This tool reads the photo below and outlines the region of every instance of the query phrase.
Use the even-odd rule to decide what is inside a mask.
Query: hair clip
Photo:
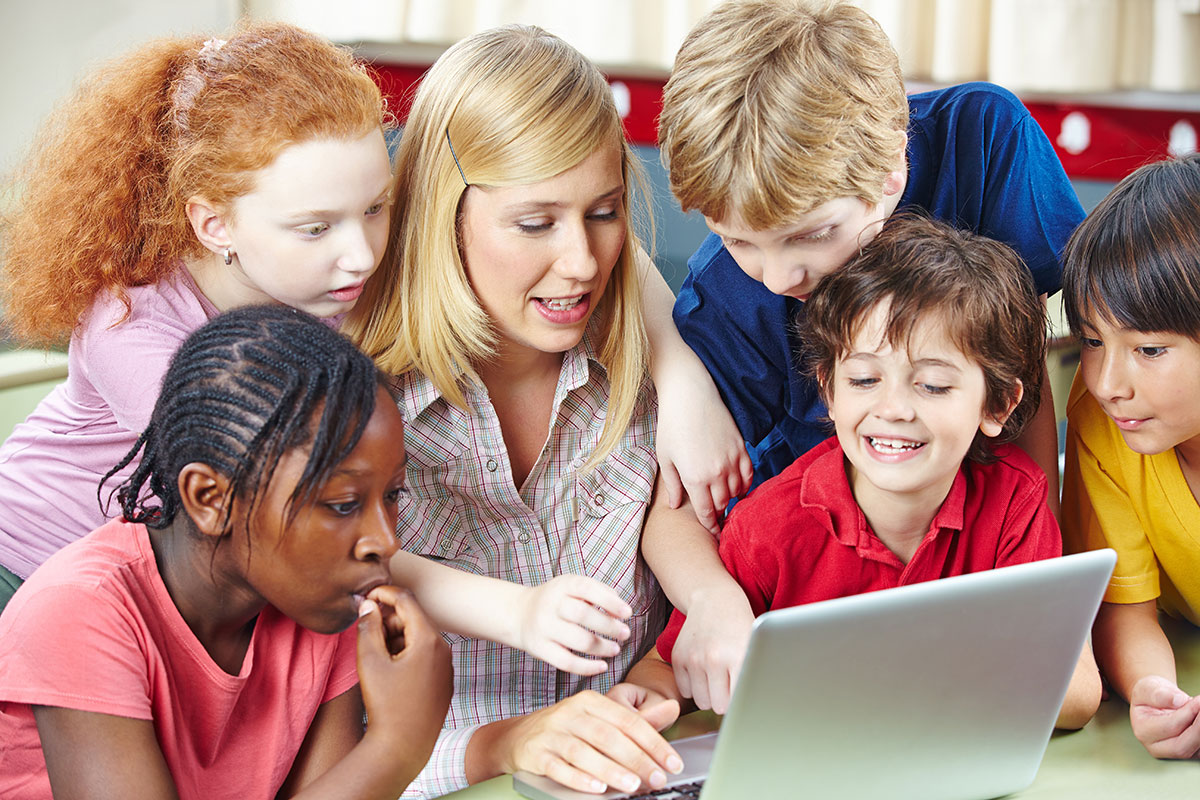
[[[466,179],[465,174],[455,152],[451,141],[449,132],[447,126],[445,133],[447,141],[452,157],[454,160],[464,184],[465,187],[470,187],[470,182]]]

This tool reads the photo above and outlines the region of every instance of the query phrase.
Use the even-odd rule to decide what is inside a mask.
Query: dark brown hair
[[[847,351],[870,312],[882,303],[889,305],[885,340],[894,347],[904,347],[917,326],[934,316],[945,326],[946,335],[967,358],[981,366],[985,381],[984,414],[1002,416],[1016,396],[1018,380],[1023,387],[1022,397],[1005,424],[998,441],[1012,441],[1034,415],[1039,405],[1046,343],[1046,317],[1030,276],[1019,257],[1008,245],[919,216],[903,213],[890,219],[881,232],[844,268],[823,279],[806,304],[800,322],[805,367],[817,379],[828,402],[834,366]],[[967,457],[984,463],[992,457],[987,437],[978,432]]]
[[[1183,158],[1165,160],[1143,166],[1122,180],[1076,229],[1064,250],[1063,305],[1072,333],[1082,335],[1084,326],[1099,314],[1118,326],[1145,332],[1171,332],[1200,340],[1200,153]]]

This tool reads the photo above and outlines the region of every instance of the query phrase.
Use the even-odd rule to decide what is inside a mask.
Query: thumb
[[[360,680],[371,664],[376,663],[382,657],[387,657],[387,653],[381,612],[377,603],[369,599],[364,599],[360,605],[357,626],[357,664]]]
[[[638,709],[638,714],[657,730],[661,731],[672,724],[679,718],[680,706],[678,701],[674,699],[664,699],[657,702],[643,704]]]

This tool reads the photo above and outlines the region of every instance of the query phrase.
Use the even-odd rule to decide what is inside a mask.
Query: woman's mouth
[[[543,318],[550,322],[557,324],[574,324],[586,319],[590,308],[590,293],[568,297],[537,297],[533,298],[535,306]]]

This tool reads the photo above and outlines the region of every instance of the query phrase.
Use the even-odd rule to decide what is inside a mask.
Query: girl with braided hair
[[[0,742],[0,795],[15,800],[78,797],[210,798],[215,797],[396,798],[424,763],[437,735],[452,690],[448,647],[409,593],[389,583],[388,563],[397,547],[394,532],[405,469],[402,419],[381,373],[350,342],[304,312],[278,305],[244,307],[219,316],[190,335],[171,361],[149,424],[119,465],[138,464],[115,491],[125,519],[111,521],[56,553],[19,589],[0,619]]]

